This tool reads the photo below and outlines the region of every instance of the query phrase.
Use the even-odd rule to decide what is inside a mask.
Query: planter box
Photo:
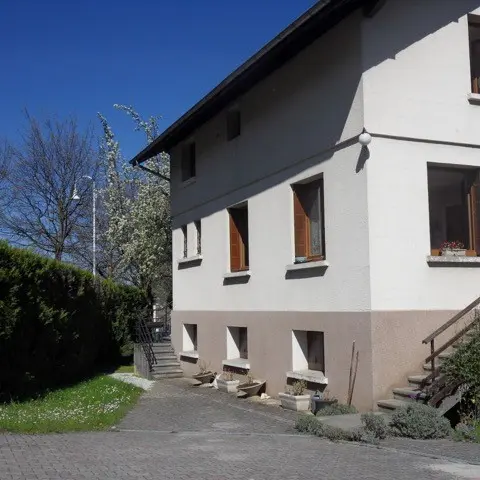
[[[237,393],[237,388],[240,382],[239,380],[229,380],[217,379],[217,382],[218,390],[223,392],[230,393]]]
[[[214,378],[214,374],[211,372],[205,372],[207,373],[203,373],[194,375],[193,376],[194,379],[199,381],[203,384],[210,383],[212,382]]]
[[[466,256],[466,249],[446,249],[441,251],[442,256]]]
[[[237,389],[245,393],[247,397],[249,397],[254,396],[259,394],[261,389],[265,387],[266,381],[255,381],[255,383],[251,384],[246,384],[246,383],[238,385]]]
[[[310,403],[311,399],[310,395],[302,395],[296,396],[291,394],[280,392],[279,397],[283,408],[295,411],[308,411],[310,407]]]

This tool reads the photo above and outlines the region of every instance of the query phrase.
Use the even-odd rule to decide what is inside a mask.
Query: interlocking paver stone
[[[391,443],[388,450],[352,444],[334,444],[318,438],[295,434],[293,428],[295,414],[276,408],[259,405],[213,391],[188,387],[183,381],[174,380],[158,384],[141,399],[139,404],[124,420],[115,431],[35,436],[0,434],[0,480],[57,479],[87,480],[162,479],[254,480],[275,479],[285,480],[319,478],[333,480],[342,479],[402,480],[435,479],[444,480],[457,478],[450,474],[428,468],[445,460],[437,460],[417,454],[420,448],[411,448],[411,452],[401,451],[405,445]],[[480,448],[475,446],[463,460],[469,462]],[[445,456],[450,456],[445,443],[431,445],[433,449],[443,448]],[[422,443],[423,453],[428,454],[428,443]]]

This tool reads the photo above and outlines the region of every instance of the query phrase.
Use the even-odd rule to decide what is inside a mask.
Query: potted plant
[[[218,390],[223,392],[230,393],[237,393],[237,388],[240,382],[239,380],[235,380],[233,376],[233,372],[227,370],[223,372],[221,376],[217,380]]]
[[[441,248],[441,252],[442,256],[465,256],[466,254],[466,250],[463,243],[459,241],[446,241],[442,243]]]
[[[202,360],[201,359],[198,363],[199,373],[194,375],[193,374],[193,378],[197,380],[203,384],[210,383],[212,382],[215,376],[213,372],[209,369],[209,364]]]
[[[322,393],[317,390],[311,399],[311,409],[313,414],[316,415],[319,411],[327,406],[338,403],[337,399],[331,396],[328,390],[324,390]]]
[[[261,389],[265,386],[266,380],[257,380],[250,374],[246,374],[246,381],[238,386],[237,389],[245,393],[247,397],[254,396],[259,394]]]
[[[291,391],[289,392],[283,392],[279,393],[279,397],[283,408],[296,411],[305,411],[309,410],[310,404],[310,395],[304,393],[307,387],[307,383],[304,380],[294,381],[290,389],[289,390],[288,385],[286,389]]]

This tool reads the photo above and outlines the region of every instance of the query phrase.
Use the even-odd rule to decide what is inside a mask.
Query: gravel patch
[[[114,373],[109,376],[120,381],[134,385],[144,390],[150,390],[153,386],[155,382],[135,375],[131,373]]]

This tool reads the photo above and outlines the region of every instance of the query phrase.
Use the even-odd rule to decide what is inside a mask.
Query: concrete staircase
[[[419,373],[408,376],[408,386],[400,387],[392,389],[393,398],[384,400],[377,401],[379,410],[387,413],[391,413],[397,408],[408,405],[408,402],[419,402],[423,403],[426,395],[421,388],[421,383],[431,372],[431,364],[423,364],[423,373]],[[436,365],[441,365],[445,359],[452,355],[456,348],[464,341],[468,342],[473,334],[468,331],[463,339],[442,353],[440,353],[436,359]],[[459,400],[461,396],[461,392],[459,392],[460,397],[453,396],[444,400],[439,408],[444,413],[454,406]]]
[[[183,377],[183,371],[174,350],[170,340],[168,340],[158,343],[153,343],[152,347],[156,358],[156,362],[153,366],[151,374],[153,379],[172,378],[179,378]]]

